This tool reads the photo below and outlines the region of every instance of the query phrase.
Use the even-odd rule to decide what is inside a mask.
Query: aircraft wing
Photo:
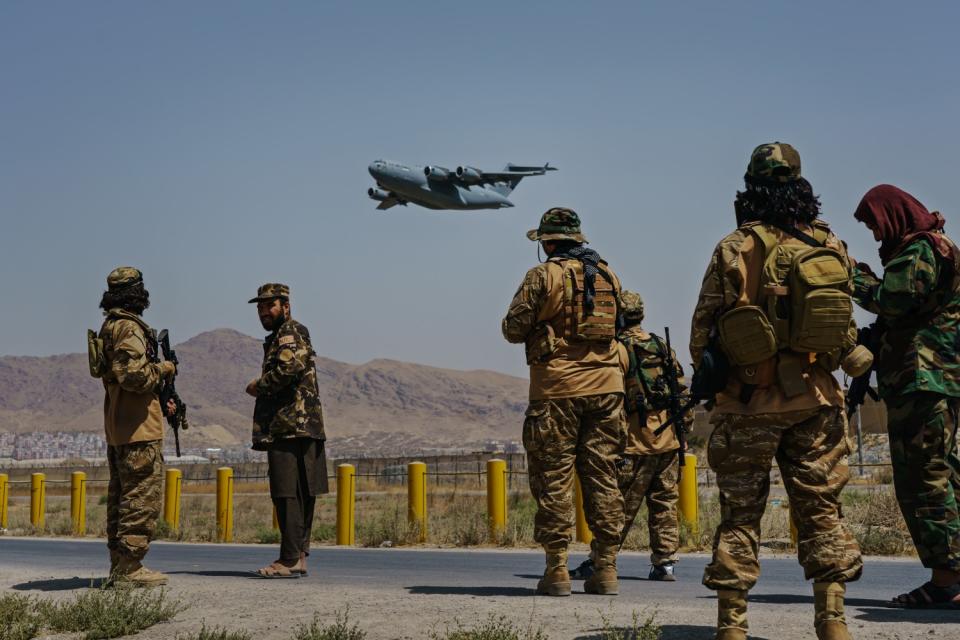
[[[386,210],[390,208],[399,204],[405,205],[406,203],[394,197],[389,197],[379,203],[379,205],[375,208],[378,210]]]
[[[509,164],[501,171],[483,171],[469,167],[458,167],[455,173],[457,177],[465,181],[478,183],[485,183],[510,181],[525,177],[543,175],[547,172],[558,170],[554,167],[551,167],[548,163],[542,166],[525,166]]]

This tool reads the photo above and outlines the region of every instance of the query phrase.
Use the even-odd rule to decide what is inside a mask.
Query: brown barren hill
[[[375,360],[358,366],[318,356],[317,368],[328,433],[334,441],[345,440],[370,449],[376,442],[391,450],[406,443],[416,446],[468,446],[490,439],[518,439],[526,400],[526,380],[491,371],[459,371],[389,360]],[[238,446],[249,442],[253,399],[243,393],[246,383],[259,372],[262,353],[260,340],[227,328],[202,333],[176,347],[181,366],[177,387],[188,407],[192,430],[185,435],[186,446]],[[88,375],[85,353],[45,357],[0,357],[0,431],[100,431],[101,425],[102,384]]]

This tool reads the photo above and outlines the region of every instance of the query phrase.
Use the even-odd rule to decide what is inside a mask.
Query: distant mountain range
[[[327,430],[332,445],[375,454],[414,452],[421,448],[448,447],[469,448],[489,439],[519,439],[527,393],[527,380],[491,371],[459,371],[389,360],[376,360],[357,366],[318,356],[317,371]],[[219,446],[242,446],[249,443],[253,400],[243,392],[247,382],[259,373],[262,355],[261,341],[233,330],[220,329],[200,334],[176,347],[182,370],[176,385],[188,407],[191,428],[182,438],[186,447]],[[0,357],[0,430],[21,433],[33,431],[102,431],[102,385],[88,374],[85,353],[42,357]]]

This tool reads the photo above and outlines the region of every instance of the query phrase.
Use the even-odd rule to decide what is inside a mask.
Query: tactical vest
[[[569,343],[595,343],[608,344],[616,338],[617,293],[612,277],[606,269],[606,263],[601,261],[594,282],[594,290],[593,309],[588,313],[584,303],[585,293],[584,272],[582,263],[575,259],[559,259],[555,261],[562,265],[563,301],[562,324],[557,334]]]
[[[805,243],[783,243],[761,223],[751,223],[743,226],[764,249],[764,262],[760,284],[760,295],[755,305],[738,307],[721,316],[719,324],[721,343],[733,364],[740,366],[753,365],[773,357],[779,350],[799,353],[828,353],[846,345],[853,316],[849,271],[846,260],[840,252],[825,245],[830,233],[827,227],[815,224],[812,237],[820,246],[815,247]]]
[[[670,394],[664,373],[663,350],[665,346],[656,336],[651,333],[649,339],[645,341],[633,336],[617,338],[627,347],[630,363],[630,368],[635,373],[626,380],[626,407],[628,414],[642,411],[647,413],[660,412],[668,407]]]
[[[116,382],[112,374],[110,363],[114,360],[113,323],[121,319],[133,320],[143,329],[146,340],[146,357],[150,363],[159,363],[159,345],[157,339],[156,332],[139,317],[131,313],[117,314],[109,313],[98,335],[88,329],[88,363],[92,377],[104,378],[108,382]]]

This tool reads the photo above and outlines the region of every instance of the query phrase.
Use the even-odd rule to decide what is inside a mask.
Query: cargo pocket
[[[527,452],[534,453],[542,450],[545,439],[545,431],[549,430],[549,418],[547,408],[545,404],[539,403],[537,404],[532,404],[526,409],[522,435],[522,441],[524,448]]]

